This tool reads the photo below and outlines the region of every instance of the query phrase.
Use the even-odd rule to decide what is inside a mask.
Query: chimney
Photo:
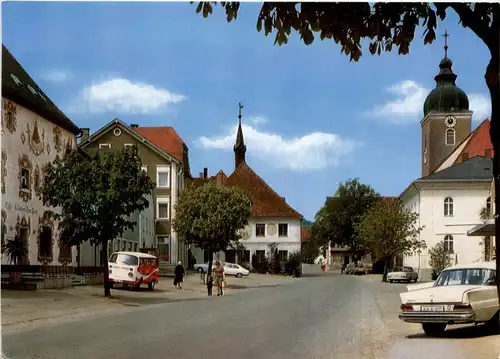
[[[130,127],[133,128],[137,128],[140,126],[137,124],[130,124]]]
[[[90,128],[80,128],[81,132],[80,142],[82,142],[89,138],[89,136]]]
[[[208,179],[208,168],[204,168],[203,173],[203,177],[205,180]]]

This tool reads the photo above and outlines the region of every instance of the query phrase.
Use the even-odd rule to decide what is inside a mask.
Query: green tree
[[[382,280],[386,282],[389,264],[391,259],[398,256],[407,255],[426,247],[425,242],[419,239],[419,233],[423,228],[417,226],[418,215],[412,211],[408,210],[400,200],[396,198],[385,198],[379,200],[373,208],[367,212],[360,222],[357,228],[362,246],[369,250],[376,256],[385,260],[384,276]]]
[[[339,185],[334,197],[327,198],[325,204],[316,214],[314,223],[311,232],[311,239],[316,241],[320,247],[325,247],[329,241],[333,245],[346,246],[356,254],[361,254],[363,250],[358,237],[356,226],[366,212],[370,210],[380,197],[378,193],[369,185],[361,184],[357,178],[351,179]]]
[[[310,264],[314,264],[314,260],[318,257],[322,248],[320,246],[315,239],[311,237],[310,240],[302,244],[301,253],[302,251],[302,257],[304,262]]]
[[[346,3],[324,2],[264,2],[257,20],[257,31],[264,31],[266,36],[276,31],[275,44],[286,44],[292,31],[297,33],[306,46],[312,44],[315,38],[314,34],[319,34],[320,40],[332,40],[341,46],[341,52],[355,61],[359,60],[362,54],[361,40],[366,39],[370,41],[369,50],[372,55],[392,51],[393,47],[398,48],[398,54],[405,55],[409,53],[411,43],[419,26],[424,28],[423,44],[430,44],[435,40],[438,20],[444,20],[450,9],[458,15],[463,26],[470,29],[488,48],[491,56],[485,72],[485,81],[490,93],[491,101],[491,120],[490,135],[494,151],[493,170],[494,178],[499,178],[500,174],[500,8],[499,2],[447,3]],[[500,271],[500,196],[496,196],[495,203],[496,218],[495,223],[496,269]],[[225,10],[228,23],[237,18],[240,2],[220,2]],[[206,17],[213,12],[212,5],[217,2],[199,2],[196,11]],[[500,275],[496,279],[498,297],[500,302]],[[500,194],[500,181],[495,181],[495,192]]]
[[[441,241],[433,247],[428,250],[429,256],[429,262],[430,266],[433,270],[433,278],[435,279],[440,274],[442,270],[448,267],[452,264],[452,260],[450,256],[453,252],[449,251],[445,245],[444,241]]]
[[[491,237],[489,236],[485,236],[482,241],[484,256],[485,260],[488,261],[491,259]],[[494,218],[491,208],[491,206],[485,206],[479,211],[479,216],[482,221],[486,221]]]
[[[108,243],[118,237],[127,229],[133,229],[136,223],[130,219],[130,215],[137,211],[144,210],[149,206],[149,202],[145,196],[151,193],[154,188],[154,184],[146,173],[141,170],[142,163],[136,146],[121,150],[103,153],[96,153],[88,157],[77,150],[68,150],[62,158],[58,158],[51,164],[47,168],[41,194],[45,206],[61,208],[59,211],[47,211],[46,215],[59,221],[59,228],[62,241],[71,246],[78,245],[89,240],[93,245],[101,245],[104,259],[104,296],[110,296],[108,257]]]
[[[184,242],[209,251],[208,277],[212,271],[213,253],[235,245],[240,240],[240,231],[248,224],[248,220],[251,214],[251,202],[244,192],[237,188],[233,187],[218,186],[212,183],[207,183],[202,186],[191,186],[182,191],[178,203],[175,207],[176,211],[176,216],[172,224],[173,228]]]

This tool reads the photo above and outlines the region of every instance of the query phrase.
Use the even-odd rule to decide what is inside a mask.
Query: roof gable
[[[493,164],[491,159],[479,156],[475,156],[462,162],[422,178],[416,181],[435,181],[443,180],[447,181],[451,180],[460,181],[483,180],[491,180],[493,177]]]
[[[116,125],[120,126],[120,128],[150,148],[155,152],[166,159],[177,163],[181,162],[176,158],[137,132],[135,131],[129,126],[122,121],[116,118],[101,128],[79,144],[80,147],[85,148],[91,143],[97,140],[98,138],[107,133]]]
[[[2,45],[2,96],[7,98],[32,111],[38,114],[44,118],[62,127],[75,134],[79,134],[81,131],[50,99],[40,88],[37,84],[8,50],[5,45]]]
[[[263,179],[259,176],[243,161],[227,179],[224,184],[228,186],[234,186],[240,188],[246,192],[252,201],[252,216],[257,217],[270,217],[293,218],[301,219],[303,216],[287,204],[283,197],[279,196]]]
[[[173,127],[138,127],[131,130],[133,130],[160,148],[167,153],[171,155],[179,161],[183,161],[184,152],[184,148],[185,144]]]

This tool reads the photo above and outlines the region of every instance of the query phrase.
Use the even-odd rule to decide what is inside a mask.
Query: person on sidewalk
[[[174,286],[176,286],[180,289],[182,289],[183,283],[183,279],[185,274],[185,270],[183,266],[181,261],[179,261],[175,269],[174,274]]]
[[[222,264],[218,259],[215,264],[215,267],[213,271],[215,276],[215,284],[217,288],[217,296],[219,296],[223,295],[223,290],[224,276],[225,278],[224,272],[224,268]]]

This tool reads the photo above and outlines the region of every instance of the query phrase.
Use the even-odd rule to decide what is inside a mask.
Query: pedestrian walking
[[[185,274],[185,270],[183,266],[181,261],[180,260],[175,268],[174,275],[174,286],[176,286],[180,289],[182,289],[183,285],[183,279]]]
[[[225,277],[224,268],[222,264],[218,259],[215,264],[215,267],[213,271],[215,276],[215,284],[217,288],[217,296],[219,296],[223,295],[223,288]]]

